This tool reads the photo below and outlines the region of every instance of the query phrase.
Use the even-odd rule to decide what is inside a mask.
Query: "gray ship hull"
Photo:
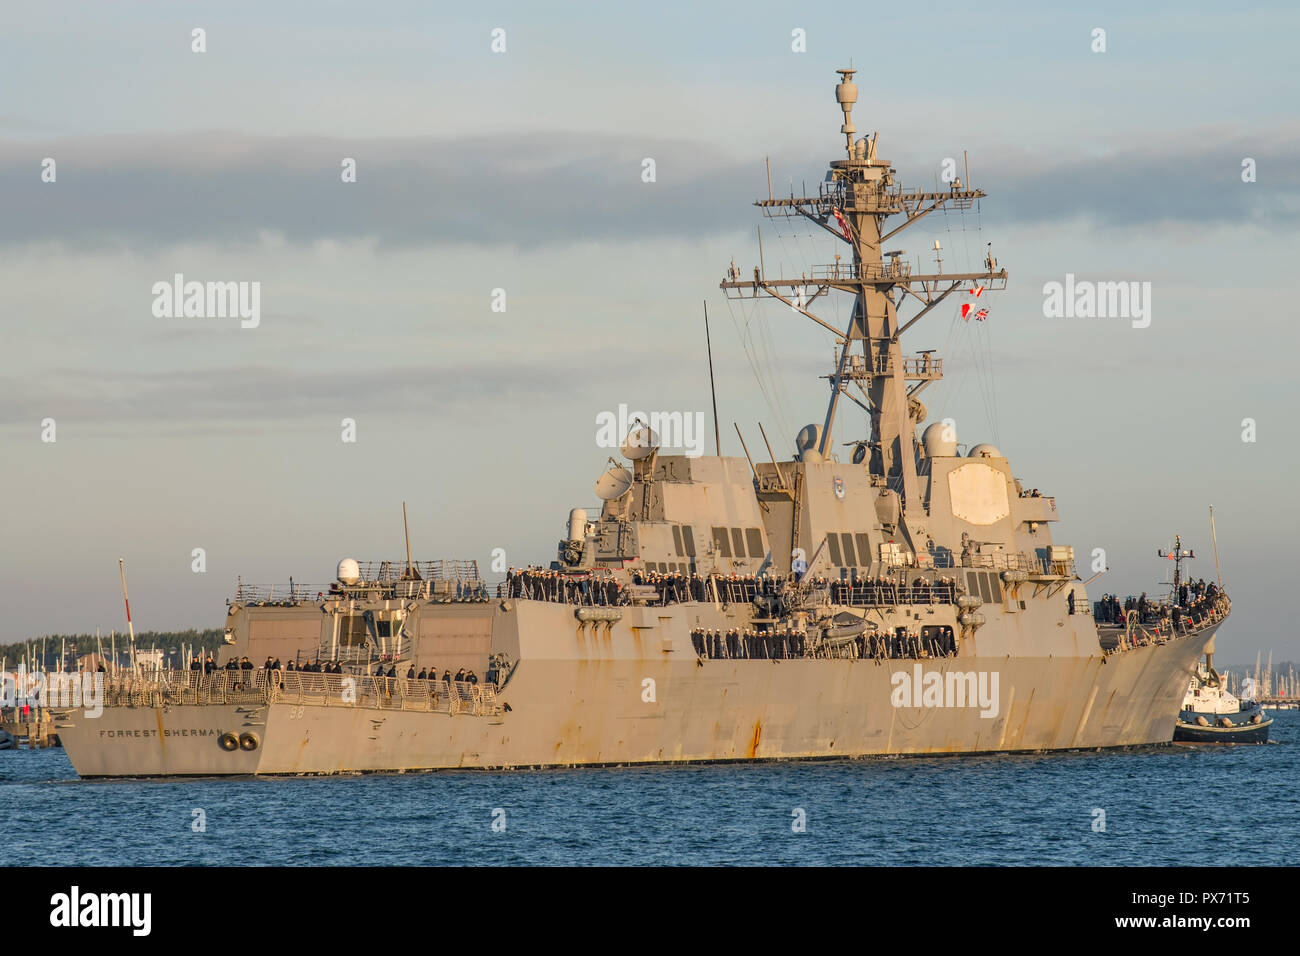
[[[1090,749],[1169,743],[1189,675],[1218,625],[1187,636],[1110,655],[1032,658],[953,657],[940,660],[698,660],[692,655],[666,655],[661,659],[523,660],[499,696],[500,714],[447,713],[279,699],[263,706],[249,704],[109,707],[96,719],[71,710],[59,717],[58,730],[77,773],[84,777],[177,775],[310,774],[467,768],[509,768]],[[915,678],[919,671],[997,674],[996,706],[895,706],[897,687]],[[257,734],[258,749],[225,751],[217,743],[224,732]],[[654,701],[646,700],[646,679],[653,679]]]

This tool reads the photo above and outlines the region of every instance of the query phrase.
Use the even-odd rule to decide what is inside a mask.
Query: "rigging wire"
[[[752,332],[752,327],[757,311],[756,307],[751,313],[746,304],[746,300],[727,298],[728,311],[764,401],[776,420],[779,427],[788,435],[793,434],[773,394],[775,384],[765,372],[771,367],[757,353]],[[739,303],[742,320],[738,320],[733,302]]]

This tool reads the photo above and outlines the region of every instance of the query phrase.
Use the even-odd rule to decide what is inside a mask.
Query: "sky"
[[[125,557],[137,628],[217,627],[235,583],[328,582],[340,557],[397,558],[403,553],[401,502],[407,501],[415,556],[489,559],[498,547],[514,565],[551,560],[571,507],[590,505],[610,450],[596,446],[596,415],[619,408],[709,411],[701,308],[709,304],[724,454],[741,454],[730,422],[789,453],[795,430],[823,417],[831,336],[781,307],[729,304],[717,287],[731,261],[749,273],[762,251],[767,274],[797,275],[842,249],[807,226],[764,219],[750,203],[766,194],[768,159],[776,193],[813,189],[843,147],[833,71],[853,63],[861,93],[854,117],[908,187],[937,187],[944,158],[969,159],[970,184],[989,193],[972,211],[928,216],[895,240],[927,272],[938,239],[948,271],[979,268],[987,242],[1011,277],[983,324],[963,324],[942,306],[910,332],[904,349],[940,348],[948,377],[923,395],[932,418],[953,417],[961,442],[996,441],[1025,485],[1056,496],[1062,516],[1053,536],[1084,558],[1103,547],[1110,570],[1089,586],[1094,595],[1158,590],[1168,568],[1154,554],[1178,533],[1195,549],[1194,574],[1214,575],[1208,513],[1215,506],[1221,569],[1235,608],[1219,639],[1219,660],[1298,659],[1282,571],[1297,540],[1294,327],[1289,291],[1300,215],[1300,80],[1291,46],[1300,12],[1285,4],[1092,3],[1053,10],[1038,4],[607,4],[448,4],[52,3],[0,7],[0,360],[1,641],[124,627],[116,560]],[[1151,320],[1044,317],[1044,285],[1064,278],[1151,283]],[[154,285],[186,280],[260,283],[260,318],[156,316]],[[861,413],[840,416],[840,440],[861,436]],[[343,419],[355,420],[356,442],[343,442]]]

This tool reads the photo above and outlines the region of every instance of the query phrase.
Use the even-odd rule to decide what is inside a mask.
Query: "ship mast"
[[[915,449],[915,426],[925,412],[915,396],[942,377],[942,361],[928,355],[903,359],[900,336],[955,291],[982,287],[993,290],[1005,288],[1007,273],[988,255],[985,272],[913,275],[901,251],[882,253],[883,244],[926,215],[940,208],[967,209],[986,193],[967,188],[958,178],[946,192],[905,191],[894,183],[894,168],[876,155],[877,135],[854,142],[853,108],[859,98],[853,69],[841,69],[835,96],[842,110],[846,156],[830,162],[830,174],[816,196],[763,199],[755,203],[769,217],[803,216],[851,246],[851,262],[813,267],[811,277],[769,277],[756,267],[753,280],[743,280],[735,269],[720,286],[730,298],[757,298],[760,294],[773,297],[837,335],[837,364],[829,376],[831,392],[816,455],[824,460],[830,453],[837,409],[842,394],[870,413],[870,473],[900,491],[904,507],[919,505]],[[811,312],[812,303],[832,290],[850,293],[855,301],[843,329]],[[904,322],[898,311],[910,294],[921,308]],[[905,219],[887,229],[888,219],[899,214]],[[851,392],[856,387],[866,404]]]
[[[1178,603],[1179,588],[1182,581],[1182,564],[1184,560],[1195,557],[1194,551],[1182,548],[1180,535],[1176,535],[1173,551],[1166,551],[1158,548],[1157,556],[1174,561],[1173,592],[1173,603]]]

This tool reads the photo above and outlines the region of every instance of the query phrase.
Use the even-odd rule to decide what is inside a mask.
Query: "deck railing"
[[[366,707],[477,715],[501,713],[494,685],[354,675],[259,669],[253,670],[219,670],[206,674],[198,670],[160,671],[143,676],[116,674],[105,679],[104,706],[154,707],[188,705],[293,703],[332,707]]]

